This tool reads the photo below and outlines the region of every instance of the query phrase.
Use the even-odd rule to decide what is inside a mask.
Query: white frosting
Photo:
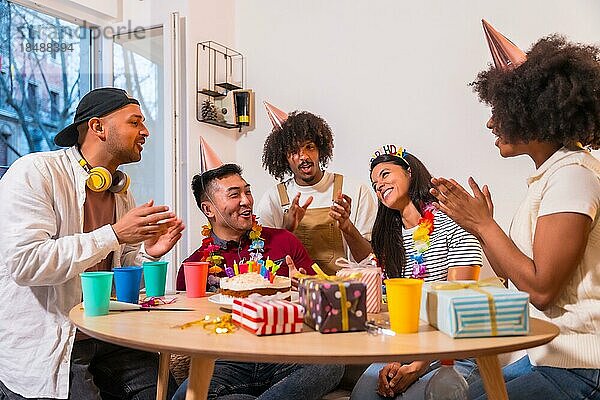
[[[288,288],[291,286],[291,278],[280,276],[276,276],[273,283],[270,282],[259,274],[255,272],[250,272],[230,277],[224,277],[220,279],[220,286],[222,289],[238,291],[266,288],[273,288],[277,289]]]

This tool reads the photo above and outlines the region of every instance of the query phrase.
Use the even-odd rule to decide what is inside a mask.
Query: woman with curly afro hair
[[[503,369],[509,399],[600,399],[600,258],[600,163],[585,147],[597,148],[600,144],[600,47],[575,44],[556,34],[539,40],[526,55],[526,60],[509,68],[491,68],[480,73],[473,85],[482,102],[491,106],[492,114],[487,126],[497,138],[495,143],[503,157],[526,155],[532,159],[536,169],[527,180],[528,192],[512,221],[509,235],[505,234],[492,217],[493,205],[487,185],[481,189],[471,177],[469,183],[473,196],[454,181],[441,178],[431,180],[436,187],[432,192],[438,199],[440,209],[479,239],[490,263],[497,275],[509,279],[518,289],[530,293],[531,316],[552,322],[560,328],[560,334],[549,344],[528,350],[528,355]],[[484,398],[482,384],[470,384],[470,398]]]
[[[315,262],[328,274],[334,274],[339,267],[334,262],[339,256],[361,261],[373,251],[369,242],[377,206],[367,186],[354,181],[342,175],[324,171],[333,154],[333,136],[330,128],[324,119],[310,112],[291,112],[280,127],[275,127],[265,141],[263,156],[263,165],[270,174],[281,182],[264,194],[256,210],[262,224],[270,227],[283,228],[293,232],[301,241]]]

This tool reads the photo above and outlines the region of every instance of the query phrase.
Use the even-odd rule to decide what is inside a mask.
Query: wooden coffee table
[[[102,317],[85,317],[80,304],[70,311],[70,319],[81,331],[94,338],[122,346],[160,353],[160,370],[158,380],[157,399],[165,399],[168,381],[168,367],[171,353],[191,355],[190,375],[186,398],[190,400],[205,399],[216,359],[223,359],[239,361],[330,364],[364,364],[375,362],[476,358],[489,400],[508,399],[497,355],[503,353],[534,347],[550,342],[560,332],[556,326],[548,322],[532,318],[530,322],[530,334],[526,336],[473,338],[453,339],[422,321],[418,333],[389,336],[373,336],[364,332],[324,334],[313,331],[305,325],[304,333],[270,336],[256,336],[242,329],[230,334],[217,335],[197,326],[183,329],[173,327],[183,323],[201,319],[207,314],[218,315],[223,313],[219,306],[210,302],[207,298],[189,299],[181,294],[176,303],[162,307],[189,307],[196,311],[163,312],[159,311],[141,312],[112,312]],[[378,319],[387,319],[387,313],[377,314]]]

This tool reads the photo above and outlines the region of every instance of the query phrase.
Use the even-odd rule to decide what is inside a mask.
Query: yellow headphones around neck
[[[95,192],[102,192],[108,190],[114,193],[126,193],[130,184],[130,177],[125,173],[118,170],[112,175],[105,167],[91,167],[85,159],[81,156],[79,163],[84,169],[88,173],[88,177],[86,181],[86,186],[91,190]]]

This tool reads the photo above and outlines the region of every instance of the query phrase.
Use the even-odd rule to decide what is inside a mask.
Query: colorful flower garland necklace
[[[419,219],[417,228],[413,233],[413,249],[414,253],[409,258],[415,262],[412,269],[411,278],[420,279],[424,279],[427,274],[427,269],[424,260],[424,254],[430,247],[430,237],[434,229],[434,213],[436,208],[430,203],[424,206],[423,216]]]
[[[202,226],[202,234],[204,237],[202,241],[202,247],[206,248],[202,251],[201,260],[209,263],[209,286],[218,283],[217,275],[224,271],[229,275],[234,270],[230,267],[226,267],[223,263],[224,258],[220,255],[221,247],[215,244],[212,234],[212,227],[209,221],[207,224]],[[263,257],[263,253],[265,244],[265,240],[261,237],[262,227],[257,221],[253,214],[252,221],[252,227],[248,234],[251,243],[249,247],[250,260],[259,263]]]

